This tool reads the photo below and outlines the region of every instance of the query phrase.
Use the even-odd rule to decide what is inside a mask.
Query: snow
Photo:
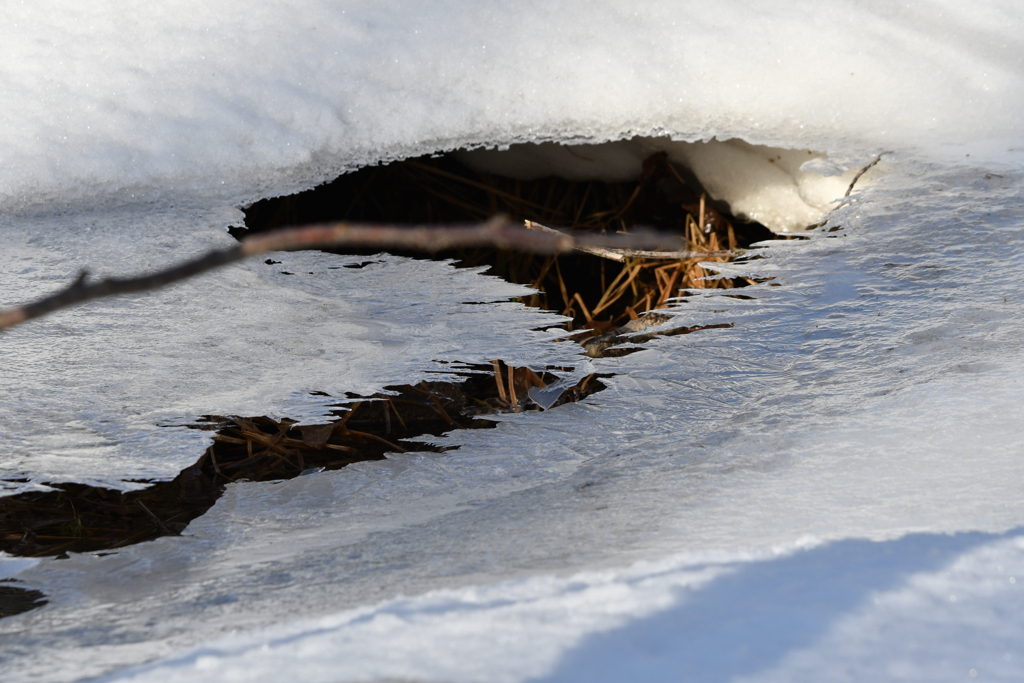
[[[898,679],[928,681],[965,679],[973,671],[993,680],[1015,680],[1022,672],[1019,645],[1024,629],[1015,615],[1024,603],[1012,573],[1024,570],[1024,539],[975,534],[941,538],[913,535],[888,543],[853,541],[694,567],[683,561],[641,564],[619,571],[509,582],[470,591],[440,591],[274,629],[254,636],[233,636],[168,662],[106,679],[120,681],[274,681],[298,669],[308,681],[368,680],[509,681],[733,680],[756,681]],[[936,641],[949,645],[938,654],[933,648]],[[908,643],[907,632],[921,639]]]
[[[138,477],[168,477],[198,457],[210,436],[184,426],[205,413],[271,414],[317,421],[345,391],[366,393],[465,362],[555,363],[612,374],[605,392],[549,412],[505,416],[496,429],[449,433],[443,454],[404,454],[285,482],[237,484],[182,536],[58,561],[0,557],[0,575],[47,594],[46,607],[0,620],[0,659],[6,680],[373,680],[471,681],[666,680],[1020,680],[1024,520],[1020,447],[1023,324],[1018,315],[1024,213],[1018,114],[1023,101],[1021,13],[1015,4],[787,3],[488,4],[450,1],[420,7],[383,2],[235,5],[49,2],[6,7],[0,47],[1,306],[56,290],[85,265],[102,274],[147,270],[227,243],[245,202],[307,186],[366,163],[463,147],[646,139],[611,147],[628,158],[654,137],[673,150],[784,148],[782,185],[820,212],[859,165],[885,150],[884,171],[802,242],[771,245],[757,261],[717,266],[724,272],[773,277],[741,300],[708,291],[674,309],[678,325],[733,323],[735,327],[660,339],[627,358],[586,360],[546,331],[560,319],[507,301],[522,290],[452,265],[383,256],[359,270],[343,257],[302,252],[234,266],[158,293],[92,303],[0,334],[0,419],[5,487],[14,492],[68,479],[131,488]],[[746,178],[766,178],[756,167],[720,183],[739,198]],[[783,221],[793,205],[771,198]]]
[[[281,3],[217,3],[216,7],[178,0],[151,7],[127,0],[81,3],[49,0],[6,5],[4,38],[0,46],[0,94],[5,104],[0,117],[0,205],[12,210],[61,205],[94,207],[133,201],[246,203],[259,197],[308,186],[367,163],[465,146],[551,140],[594,141],[667,133],[689,140],[742,138],[750,143],[805,148],[856,156],[888,150],[927,149],[932,155],[1002,154],[985,146],[1018,138],[1017,114],[1024,96],[1018,7],[1007,1],[967,7],[946,0],[901,7],[885,2],[790,2],[785,7],[735,0],[713,3],[636,2],[486,3],[458,0],[416,8],[366,0],[306,2],[300,11]]]

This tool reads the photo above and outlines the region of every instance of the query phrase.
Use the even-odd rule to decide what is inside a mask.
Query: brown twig
[[[168,535],[178,535],[167,527],[140,499],[136,499],[135,502],[139,506],[161,531]]]
[[[432,403],[437,413],[450,425],[454,425],[455,423],[445,410],[438,397],[432,392],[428,390],[425,382],[420,382],[421,387],[413,387],[413,389],[420,391],[427,396]]]
[[[495,378],[500,400],[504,402],[508,401],[504,387],[503,379],[502,378],[500,362],[496,360],[492,362],[494,368]]]
[[[699,229],[701,233],[707,233],[708,231],[706,227],[706,218],[705,205],[706,195],[702,191],[700,198],[699,210],[700,214],[699,221]]]
[[[575,249],[597,256],[620,262],[624,262],[626,258],[637,258],[671,260],[679,260],[723,256],[738,256],[743,254],[743,250],[685,251],[655,251],[627,248],[601,247],[580,245]],[[525,221],[526,228],[553,235],[565,235],[568,234],[548,227],[533,221]],[[615,234],[624,237],[630,236],[620,233]]]
[[[520,410],[518,400],[515,389],[515,370],[512,365],[507,366],[508,376],[509,400],[514,412],[518,413]]]
[[[631,234],[567,233],[529,230],[505,217],[496,217],[484,223],[468,226],[404,226],[349,223],[332,223],[285,229],[249,236],[236,246],[210,252],[200,257],[157,272],[137,277],[109,278],[89,283],[87,271],[83,271],[73,283],[63,290],[17,308],[0,311],[0,330],[58,310],[99,298],[152,290],[246,258],[276,251],[292,251],[345,246],[436,252],[456,248],[487,247],[516,251],[547,254],[564,253],[576,249],[674,249],[678,244],[678,236],[663,233],[641,232]]]
[[[371,433],[349,429],[345,432],[350,435],[356,435],[356,436],[377,441],[387,446],[400,453],[407,453],[408,450],[392,442]]]
[[[863,175],[870,169],[880,162],[883,155],[893,153],[891,152],[882,152],[872,161],[863,167],[854,177],[843,197],[849,197],[856,184]]]

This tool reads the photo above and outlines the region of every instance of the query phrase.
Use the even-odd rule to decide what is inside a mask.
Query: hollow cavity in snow
[[[759,222],[775,232],[799,231],[819,222],[842,200],[862,165],[840,166],[820,152],[753,145],[738,139],[695,142],[675,141],[668,138],[636,137],[630,139],[600,144],[567,145],[554,143],[518,144],[502,149],[479,149],[455,153],[456,158],[473,169],[523,180],[557,176],[576,181],[597,180],[607,182],[633,181],[640,178],[643,160],[657,152],[666,152],[670,161],[691,171],[712,198],[726,202],[735,215]],[[859,180],[867,185],[869,176]]]

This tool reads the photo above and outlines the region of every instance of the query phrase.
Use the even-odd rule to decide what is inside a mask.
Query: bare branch
[[[73,283],[61,291],[20,307],[0,312],[0,332],[4,329],[28,320],[40,317],[52,312],[94,299],[155,289],[244,258],[243,244],[227,249],[212,251],[201,257],[155,273],[134,278],[110,278],[91,283],[87,282],[89,272],[83,270]]]
[[[881,161],[882,157],[886,154],[890,154],[893,153],[888,151],[881,153],[872,161],[859,170],[859,171],[854,177],[845,193],[844,197],[849,197],[856,184],[865,173]]]
[[[554,231],[528,230],[505,217],[497,217],[483,224],[464,226],[408,226],[343,223],[320,224],[274,231],[246,237],[238,246],[210,252],[200,257],[157,272],[137,277],[109,278],[90,283],[85,271],[68,287],[56,293],[14,309],[0,311],[0,330],[55,311],[98,298],[152,290],[246,258],[276,251],[292,251],[332,247],[362,247],[436,252],[454,248],[487,247],[534,253],[564,253],[574,249],[637,250],[676,249],[679,245],[680,236],[665,233],[639,232],[631,234],[565,233]],[[638,252],[651,254],[650,258],[661,258],[661,252]],[[694,252],[700,256],[714,256],[717,252]]]
[[[652,251],[622,248],[606,248],[586,246],[577,246],[576,249],[597,256],[620,262],[624,262],[626,258],[641,258],[653,260],[682,260],[698,258],[725,257],[735,257],[743,254],[744,250],[692,251]],[[535,230],[557,235],[567,234],[535,222],[527,220],[525,224],[528,229]]]

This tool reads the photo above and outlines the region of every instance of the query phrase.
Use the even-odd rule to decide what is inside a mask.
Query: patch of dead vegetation
[[[670,163],[665,153],[657,153],[645,160],[641,176],[634,182],[615,183],[571,181],[555,177],[523,181],[471,170],[451,157],[424,157],[359,170],[308,192],[260,201],[245,209],[246,229],[236,229],[236,235],[289,225],[335,221],[351,221],[408,224],[479,222],[498,214],[563,230],[629,233],[642,226],[680,235],[680,250],[714,252],[745,249],[752,243],[777,237],[761,224],[735,218],[724,204],[712,200],[691,173]],[[673,260],[628,257],[619,261],[584,253],[555,256],[542,256],[490,249],[468,249],[439,253],[434,258],[458,258],[466,266],[488,265],[491,272],[509,281],[534,287],[538,293],[522,298],[524,304],[554,310],[574,319],[568,330],[589,329],[592,336],[606,334],[694,289],[743,287],[753,282],[744,278],[703,279],[712,274],[699,263],[732,260],[727,255]]]
[[[492,368],[477,367],[460,382],[433,382],[387,387],[383,392],[365,397],[350,395],[348,405],[337,410],[335,420],[325,425],[299,426],[293,419],[211,416],[195,428],[217,431],[212,444],[195,464],[181,471],[172,481],[154,483],[144,490],[123,492],[75,483],[53,484],[54,491],[25,493],[0,499],[0,550],[19,557],[64,556],[68,553],[106,551],[168,535],[180,534],[192,520],[205,513],[232,482],[273,481],[340,468],[356,462],[385,459],[387,453],[442,450],[411,438],[426,435],[440,435],[452,430],[487,428],[495,424],[485,416],[541,409],[529,396],[530,387],[545,387],[558,379],[555,374],[495,362]],[[549,408],[579,400],[605,387],[593,374],[566,388]]]

